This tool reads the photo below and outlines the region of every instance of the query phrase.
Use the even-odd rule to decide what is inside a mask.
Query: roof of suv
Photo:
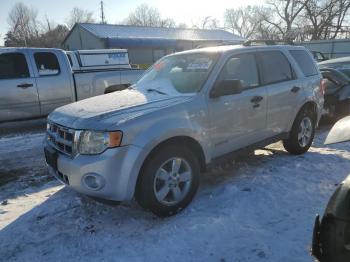
[[[271,49],[290,50],[294,50],[298,49],[305,50],[306,48],[302,46],[286,45],[255,45],[251,46],[237,45],[225,45],[221,46],[207,47],[203,48],[195,49],[180,52],[180,54],[188,54],[202,52],[220,52],[222,53],[240,49],[243,50],[251,49],[256,50],[267,50]]]

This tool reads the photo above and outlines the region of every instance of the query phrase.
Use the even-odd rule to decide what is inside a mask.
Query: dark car
[[[320,70],[322,74],[323,78],[323,85],[325,90],[325,94],[324,96],[325,100],[324,105],[325,112],[325,116],[334,119],[338,119],[347,115],[350,114],[350,78],[344,74],[344,73],[337,69],[331,68],[321,68]]]
[[[312,245],[312,255],[317,258],[321,262],[350,262],[350,176],[348,176],[337,188],[329,201],[321,221],[319,216],[316,217],[313,234]],[[326,140],[325,144],[329,144],[350,141],[350,116],[349,116],[342,119],[336,123],[330,132]]]
[[[325,68],[331,68],[336,69],[340,71],[346,75],[350,78],[350,56],[346,57],[344,57],[327,60],[328,61],[319,62],[318,65],[320,69]]]

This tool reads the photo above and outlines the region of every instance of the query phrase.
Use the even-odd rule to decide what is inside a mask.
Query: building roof
[[[200,40],[210,40],[233,41],[241,41],[245,40],[241,37],[233,34],[224,30],[217,29],[213,30],[195,29],[166,28],[154,27],[131,26],[125,25],[98,24],[88,23],[80,23],[79,26],[83,27],[83,28],[99,38],[103,38],[104,39],[109,38],[130,39],[128,38],[153,39],[183,40],[197,41]]]

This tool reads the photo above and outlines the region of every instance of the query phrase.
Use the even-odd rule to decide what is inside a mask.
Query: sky
[[[262,4],[263,0],[229,0],[231,1],[223,0],[206,1],[204,0],[175,0],[171,1],[159,0],[104,0],[105,10],[105,15],[108,23],[117,23],[122,21],[138,6],[145,3],[158,9],[164,18],[172,18],[178,23],[186,23],[190,25],[199,21],[206,16],[211,16],[222,20],[225,9],[249,5]],[[38,18],[43,20],[46,16],[57,23],[65,23],[72,8],[77,7],[89,10],[94,13],[94,17],[98,22],[100,18],[100,9],[99,4],[100,0],[22,0],[22,2],[28,6],[35,8],[38,12]],[[0,46],[3,45],[3,38],[8,29],[7,15],[15,3],[20,1],[8,0],[0,0]]]

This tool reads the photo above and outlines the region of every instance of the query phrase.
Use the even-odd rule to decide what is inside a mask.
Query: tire
[[[313,141],[315,133],[315,121],[316,117],[315,117],[314,113],[307,109],[303,109],[303,110],[299,112],[294,122],[288,139],[283,140],[283,145],[286,150],[290,153],[296,155],[302,154],[308,151]],[[307,138],[300,139],[304,134]],[[305,127],[303,132],[302,124]]]
[[[144,208],[149,210],[160,217],[165,217],[175,215],[186,207],[192,200],[199,186],[200,174],[200,165],[198,159],[192,151],[185,146],[175,145],[170,145],[161,148],[154,153],[145,163],[142,169],[138,180],[135,197],[137,202]]]

